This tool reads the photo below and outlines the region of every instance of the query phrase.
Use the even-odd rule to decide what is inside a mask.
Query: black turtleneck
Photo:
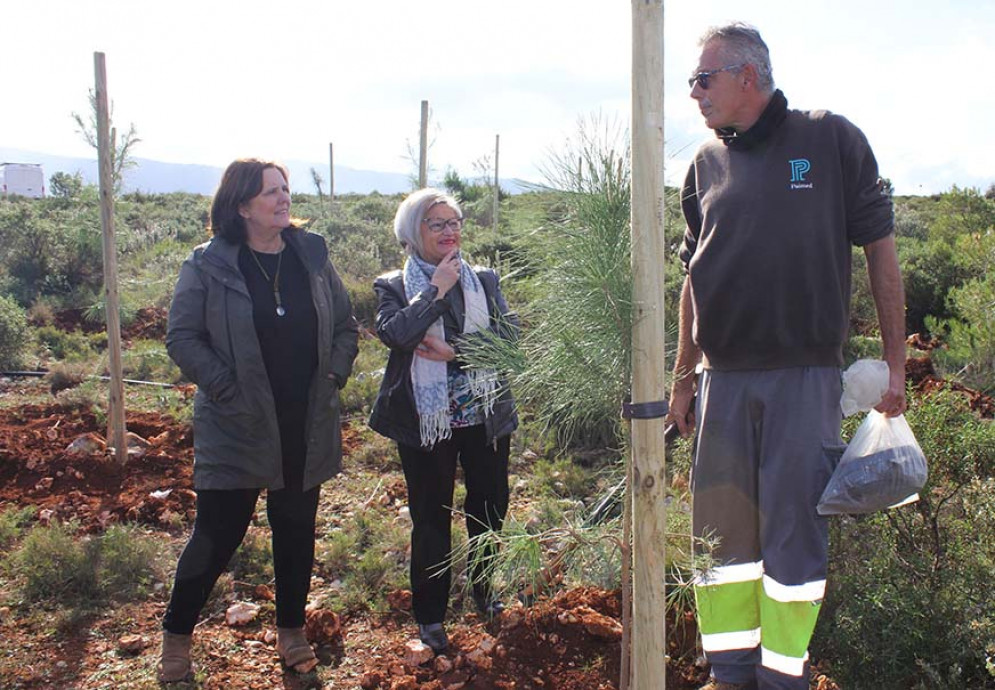
[[[716,135],[728,146],[736,150],[748,150],[769,138],[775,129],[783,122],[787,115],[787,101],[782,91],[778,89],[774,93],[755,124],[743,133],[738,133],[732,128],[715,129]]]

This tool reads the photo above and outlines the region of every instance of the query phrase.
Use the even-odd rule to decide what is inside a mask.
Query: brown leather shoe
[[[308,673],[317,666],[318,660],[307,638],[303,628],[278,628],[276,648],[281,660],[285,666],[299,673]]]
[[[158,670],[158,680],[164,683],[177,682],[186,680],[192,676],[191,650],[192,636],[176,634],[163,630],[161,661]]]

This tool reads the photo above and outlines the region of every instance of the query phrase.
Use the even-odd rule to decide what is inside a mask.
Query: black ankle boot
[[[504,604],[498,599],[487,593],[483,593],[473,592],[473,599],[477,609],[481,614],[490,618],[498,616],[505,608]]]
[[[435,623],[431,624],[418,624],[420,640],[432,649],[436,654],[440,654],[448,649],[448,638],[444,627],[442,623]]]

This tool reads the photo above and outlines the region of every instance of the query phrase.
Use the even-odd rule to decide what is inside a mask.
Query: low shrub
[[[234,579],[240,581],[261,584],[269,582],[273,577],[273,555],[269,531],[256,528],[250,528],[243,539],[241,544],[230,561],[228,569]]]
[[[327,577],[341,581],[342,585],[332,596],[331,606],[346,612],[364,611],[382,605],[384,593],[407,585],[407,551],[409,540],[409,523],[392,519],[383,511],[376,509],[364,510],[355,513],[326,539],[319,540],[316,546],[316,564],[319,571]]]
[[[358,414],[365,418],[369,413],[379,391],[388,352],[377,338],[361,338],[359,344],[359,353],[353,365],[353,374],[340,395],[341,410],[343,414]]]
[[[55,523],[49,526],[36,526],[30,530],[12,556],[13,569],[22,581],[22,595],[26,602],[52,604],[59,607],[80,609],[110,601],[132,601],[144,596],[158,574],[158,545],[135,528],[114,525],[103,535],[79,538],[75,523]]]
[[[12,544],[21,537],[25,530],[33,520],[37,510],[33,505],[20,508],[10,508],[0,513],[0,549],[6,550]]]
[[[23,308],[11,297],[4,295],[0,295],[0,368],[11,369],[20,366],[24,357],[28,341],[27,315]]]
[[[131,347],[122,351],[122,363],[123,377],[131,379],[169,383],[176,383],[182,380],[182,374],[177,366],[170,358],[163,343],[159,341],[147,340],[141,340],[133,343]]]
[[[47,351],[48,356],[57,360],[69,362],[77,362],[91,359],[106,348],[106,333],[100,333],[87,334],[81,331],[64,331],[52,325],[39,326],[35,331],[35,336],[42,348]]]
[[[844,687],[910,688],[986,688],[995,685],[990,663],[995,647],[995,621],[992,616],[992,593],[995,589],[995,471],[995,424],[975,417],[964,396],[949,391],[913,397],[906,416],[928,460],[930,476],[918,503],[870,515],[838,517],[831,522],[829,586],[813,645],[816,656],[833,661],[832,675]],[[848,421],[849,429],[859,420]]]

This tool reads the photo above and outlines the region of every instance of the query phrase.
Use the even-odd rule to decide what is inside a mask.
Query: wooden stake
[[[333,143],[329,142],[329,162],[330,166],[329,181],[329,196],[330,210],[333,210],[334,194],[334,160]]]
[[[496,133],[495,139],[494,175],[493,206],[493,217],[492,222],[493,230],[496,234],[498,229],[499,205],[499,197],[500,193],[499,180],[499,159],[500,135]]]
[[[427,162],[428,140],[427,142],[428,130],[429,106],[427,100],[421,100],[421,107],[420,144],[419,169],[419,189],[427,187]]]
[[[109,112],[106,79],[105,56],[100,52],[94,52],[96,90],[98,154],[99,172],[99,191],[103,237],[103,251],[106,319],[107,326],[110,378],[109,389],[108,442],[114,446],[117,462],[123,465],[127,462],[127,450],[123,388],[119,307],[114,218],[114,183],[113,174],[114,156],[109,128]]]
[[[632,0],[632,195],[631,204],[633,289],[632,372],[632,403],[657,401],[665,399],[664,284],[664,156],[663,86],[664,24],[663,0]],[[632,494],[633,575],[632,688],[636,690],[662,690],[665,686],[665,573],[666,569],[665,446],[663,419],[631,420],[630,490]]]

